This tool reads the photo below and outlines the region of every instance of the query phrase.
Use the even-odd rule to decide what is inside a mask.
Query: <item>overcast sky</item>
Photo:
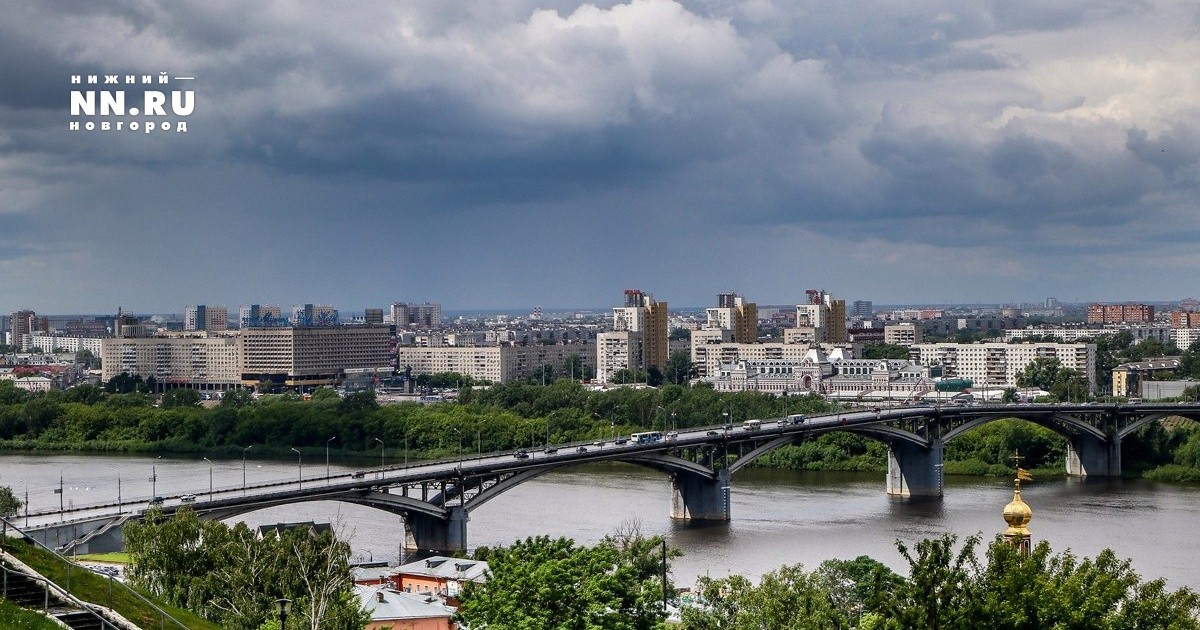
[[[1177,299],[1200,294],[1200,8],[1196,0],[838,0],[834,2],[767,0],[633,0],[624,4],[534,0],[359,2],[10,2],[0,23],[0,310],[182,312],[184,305],[331,303],[346,311],[404,301],[439,301],[448,309],[616,305],[624,288],[638,287],[673,305],[709,305],[717,292],[735,291],[760,304],[796,303],[808,287],[881,303]],[[196,104],[185,132],[69,131],[73,74],[155,74],[196,77],[168,88],[195,90]]]

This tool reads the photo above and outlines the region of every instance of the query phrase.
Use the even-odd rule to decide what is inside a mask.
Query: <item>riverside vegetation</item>
[[[837,410],[837,405],[812,395],[781,398],[756,392],[720,393],[707,386],[666,385],[651,389],[620,388],[595,393],[566,378],[544,385],[526,382],[480,387],[453,373],[426,379],[428,386],[464,383],[456,403],[379,405],[370,391],[340,396],[330,389],[317,389],[308,401],[294,394],[266,395],[256,400],[244,391],[228,392],[214,408],[203,407],[196,391],[179,389],[153,396],[139,379],[121,375],[102,388],[87,385],[33,395],[0,380],[0,448],[21,451],[53,450],[164,453],[239,456],[245,446],[254,445],[256,454],[285,456],[294,447],[317,455],[333,436],[334,456],[370,462],[378,454],[376,437],[384,442],[388,460],[452,457],[463,452],[506,450],[543,444],[602,439],[649,429],[667,430],[799,413],[814,414]],[[1048,429],[1021,420],[1000,420],[967,433],[945,446],[947,474],[1006,474],[1012,468],[1007,458],[1018,449],[1030,467],[1044,474],[1061,474],[1065,440]],[[1200,481],[1200,430],[1189,420],[1151,424],[1124,441],[1125,470],[1159,480]],[[887,450],[880,442],[843,432],[832,432],[774,451],[757,461],[760,466],[807,470],[885,471]]]

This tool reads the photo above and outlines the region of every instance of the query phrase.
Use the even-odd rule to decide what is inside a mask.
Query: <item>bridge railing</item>
[[[62,567],[66,579],[62,582],[53,582],[71,598],[74,603],[98,616],[87,604],[106,605],[112,609],[114,601],[113,590],[122,591],[131,596],[158,618],[158,629],[163,630],[168,627],[189,630],[187,626],[162,609],[157,605],[113,575],[107,575],[107,602],[91,601],[96,594],[85,581],[77,578],[73,581],[73,575],[100,576],[96,572],[75,562],[41,543],[5,518],[0,518],[3,524],[3,534],[0,541],[5,541],[10,538],[19,538],[44,551],[54,564]],[[114,627],[110,622],[104,620],[108,627]]]

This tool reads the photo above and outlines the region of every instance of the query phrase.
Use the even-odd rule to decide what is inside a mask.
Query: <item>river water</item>
[[[666,475],[628,465],[603,463],[547,474],[497,497],[471,513],[468,529],[469,546],[502,545],[530,535],[564,536],[589,544],[633,523],[646,535],[663,535],[685,554],[673,562],[673,576],[678,585],[691,585],[697,576],[719,577],[736,573],[755,578],[784,564],[801,563],[810,570],[826,559],[869,555],[902,572],[906,566],[895,548],[896,539],[909,543],[948,532],[964,536],[981,533],[986,541],[1005,528],[1000,512],[1012,496],[1011,480],[948,477],[945,497],[939,501],[904,501],[887,498],[882,474],[823,473],[746,469],[735,475],[732,486],[732,523],[702,527],[676,523],[669,518],[671,490]],[[1110,547],[1146,578],[1166,577],[1169,586],[1200,589],[1200,535],[1200,487],[1162,484],[1142,480],[1080,481],[1057,479],[1024,484],[1022,496],[1035,512],[1030,527],[1035,540],[1048,540],[1056,552],[1070,549],[1078,555],[1092,556]],[[94,455],[28,455],[0,454],[0,481],[37,509],[58,509],[60,474],[64,507],[114,501],[120,491],[122,500],[142,507],[152,494],[207,493],[211,465],[204,460]],[[250,525],[300,521],[332,522],[349,538],[357,560],[398,561],[403,530],[399,516],[338,502],[312,502],[264,510],[241,517]],[[213,487],[241,487],[244,471],[249,484],[297,478],[297,461],[255,460],[252,451],[244,469],[241,459],[213,461],[211,469]],[[325,460],[304,462],[304,477],[324,475]],[[359,468],[333,463],[333,473]]]

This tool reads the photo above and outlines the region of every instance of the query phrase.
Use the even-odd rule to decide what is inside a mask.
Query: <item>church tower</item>
[[[1032,518],[1032,510],[1021,498],[1020,484],[1022,480],[1031,481],[1032,477],[1028,472],[1018,466],[1021,458],[1018,454],[1013,457],[1018,465],[1014,482],[1014,495],[1012,501],[1006,505],[1003,511],[1003,517],[1008,526],[1003,535],[1005,541],[1017,548],[1021,554],[1028,555],[1031,550],[1031,534],[1027,526]]]

